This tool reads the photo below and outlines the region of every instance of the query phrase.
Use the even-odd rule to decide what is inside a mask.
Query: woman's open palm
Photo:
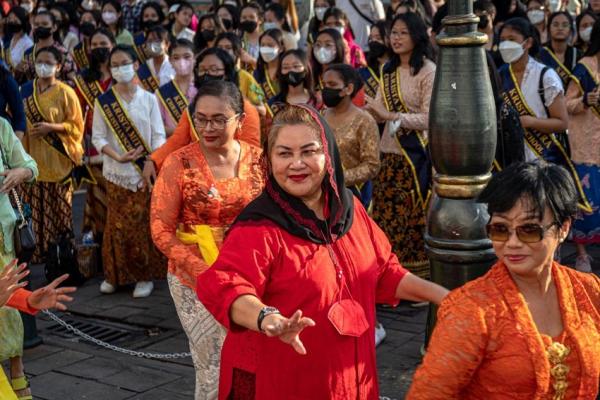
[[[264,323],[264,330],[267,336],[272,337],[277,337],[283,342],[291,345],[297,353],[304,355],[307,354],[306,350],[299,336],[302,331],[307,327],[311,327],[315,326],[315,322],[311,319],[306,317],[302,317],[302,310],[297,310],[289,319],[279,314],[272,314],[266,317]],[[267,317],[270,320],[266,321]]]

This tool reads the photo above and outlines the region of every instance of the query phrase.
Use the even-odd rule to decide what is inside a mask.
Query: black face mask
[[[296,87],[302,84],[303,84],[304,80],[306,76],[306,71],[298,72],[293,71],[283,75],[282,78],[287,84],[291,86]]]
[[[253,21],[244,21],[240,23],[240,29],[245,32],[248,33],[254,32],[257,28],[258,26],[257,22]]]
[[[95,25],[90,22],[84,22],[80,24],[80,26],[79,30],[81,34],[87,37],[89,37],[93,34],[96,29]]]
[[[478,29],[486,29],[489,23],[489,16],[487,15],[480,15],[479,17],[480,19],[478,23]]]
[[[228,30],[232,29],[233,25],[233,21],[229,19],[222,19],[221,21],[225,29]]]
[[[341,89],[323,88],[321,92],[323,103],[328,107],[335,107],[342,101],[345,96],[340,96]]]
[[[110,52],[111,51],[107,48],[96,48],[92,50],[91,49],[90,58],[90,64],[94,65],[95,64],[102,64],[107,62],[109,58]]]
[[[14,34],[22,31],[23,27],[22,24],[18,23],[10,22],[5,24],[4,29],[7,34]]]
[[[207,73],[204,74],[196,77],[195,86],[198,87],[204,83],[205,82],[217,80],[224,80],[224,75],[211,75]]]
[[[369,48],[369,52],[368,53],[370,57],[373,57],[378,58],[383,56],[388,51],[387,46],[384,44],[380,42],[376,41],[369,41],[368,44]]]
[[[41,40],[49,38],[52,34],[51,28],[43,27],[39,27],[34,30],[34,34],[33,35],[35,43],[36,41]]]
[[[147,20],[141,22],[141,30],[147,31],[155,27],[160,25],[160,22],[157,20]]]
[[[202,38],[207,42],[209,42],[215,39],[216,35],[214,30],[206,29],[201,31]]]

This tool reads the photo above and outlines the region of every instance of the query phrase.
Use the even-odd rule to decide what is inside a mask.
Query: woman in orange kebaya
[[[596,275],[578,272],[552,261],[555,250],[568,234],[572,220],[577,211],[578,195],[574,184],[566,170],[558,166],[533,163],[520,163],[511,166],[495,176],[480,195],[479,202],[487,203],[491,218],[487,227],[498,261],[487,274],[450,293],[442,303],[438,313],[438,321],[423,363],[416,373],[407,400],[458,399],[462,400],[481,399],[596,400],[600,375],[600,280]]]

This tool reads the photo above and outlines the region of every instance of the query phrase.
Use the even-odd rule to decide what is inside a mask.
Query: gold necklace
[[[570,352],[570,349],[560,342],[554,342],[554,340],[546,350],[547,357],[551,365],[550,374],[554,380],[553,387],[555,392],[552,400],[563,400],[565,397],[568,384],[567,375],[570,369],[568,365],[566,365],[565,361]]]

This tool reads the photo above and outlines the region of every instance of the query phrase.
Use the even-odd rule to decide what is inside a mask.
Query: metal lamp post
[[[426,250],[430,261],[431,279],[451,290],[485,273],[494,261],[495,256],[484,229],[489,217],[485,206],[477,203],[473,200],[489,181],[496,143],[496,120],[495,103],[487,67],[484,45],[488,39],[485,34],[477,32],[478,17],[473,14],[472,0],[448,0],[448,16],[443,20],[444,32],[437,37],[439,53],[429,116],[429,133],[430,149],[434,171],[434,195],[429,209],[427,229],[425,236]],[[428,338],[435,322],[436,307],[431,307],[428,319]]]

